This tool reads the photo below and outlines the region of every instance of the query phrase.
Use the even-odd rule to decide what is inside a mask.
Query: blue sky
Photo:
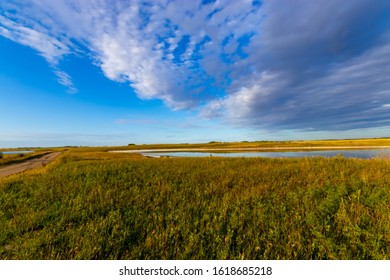
[[[187,143],[217,141],[236,141],[376,137],[390,137],[390,1],[342,0],[193,1],[37,0],[6,0],[0,2],[0,147],[83,145],[125,145],[129,143]]]

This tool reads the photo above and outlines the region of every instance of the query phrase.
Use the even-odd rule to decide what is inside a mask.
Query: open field
[[[390,259],[390,161],[386,159],[375,159],[367,160],[336,158],[274,159],[256,158],[170,158],[148,159],[136,154],[121,154],[105,152],[98,148],[80,148],[63,151],[63,155],[41,169],[0,179],[0,259]]]
[[[252,149],[257,150],[280,149],[289,149],[296,150],[296,149],[337,148],[343,149],[348,148],[386,147],[390,147],[390,138],[374,138],[372,139],[360,139],[338,140],[310,140],[288,141],[261,141],[249,142],[245,141],[241,142],[216,142],[193,144],[156,144],[134,145],[118,147],[107,147],[102,149],[109,150],[121,150],[125,149],[129,150],[170,149],[189,149],[193,150],[200,149],[210,149],[208,150],[217,149]]]

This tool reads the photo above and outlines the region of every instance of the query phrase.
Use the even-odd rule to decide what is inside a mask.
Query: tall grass
[[[11,177],[0,181],[0,259],[390,259],[390,161],[381,159],[365,160],[337,158],[272,159],[250,158],[171,158],[147,159],[134,155],[115,155],[108,153],[68,153],[46,171],[34,175],[26,174]]]

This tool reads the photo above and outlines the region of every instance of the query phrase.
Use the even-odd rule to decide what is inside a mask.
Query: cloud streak
[[[65,43],[61,42],[61,40],[49,35],[49,30],[37,24],[30,26],[21,22],[15,21],[0,15],[0,35],[20,44],[30,47],[38,52],[39,55],[43,56],[53,69],[55,75],[56,75],[58,82],[68,88],[68,93],[76,93],[77,91],[69,75],[60,69],[58,65],[63,56],[70,54],[71,51],[69,46]]]
[[[15,0],[0,4],[0,35],[34,49],[49,62],[59,82],[73,93],[77,91],[71,80],[71,76],[60,69],[59,63],[63,57],[81,53],[90,57],[101,69],[106,77],[114,81],[128,83],[141,99],[159,99],[174,110],[197,110],[201,116],[208,118],[220,118],[233,125],[272,130],[301,130],[338,131],[361,128],[390,126],[390,94],[389,90],[390,64],[390,2],[384,1],[353,0],[346,2],[331,0],[311,1],[307,0],[287,1],[276,0],[248,1],[190,1],[183,5],[181,1],[71,1],[30,0],[26,5],[25,1]]]

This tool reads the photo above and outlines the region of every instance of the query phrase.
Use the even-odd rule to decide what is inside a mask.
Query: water
[[[347,158],[358,158],[367,159],[377,157],[385,156],[390,157],[390,147],[385,149],[376,149],[354,150],[337,150],[315,151],[272,152],[217,152],[219,153],[211,152],[157,152],[143,153],[143,155],[153,157],[159,157],[163,156],[174,157],[205,157],[209,156],[220,157],[255,157],[278,158],[292,158],[315,157],[319,156],[324,157],[333,157],[339,155],[341,155]]]
[[[0,152],[1,153],[4,155],[11,154],[24,154],[34,152],[29,150],[25,150],[23,151],[6,151]]]

